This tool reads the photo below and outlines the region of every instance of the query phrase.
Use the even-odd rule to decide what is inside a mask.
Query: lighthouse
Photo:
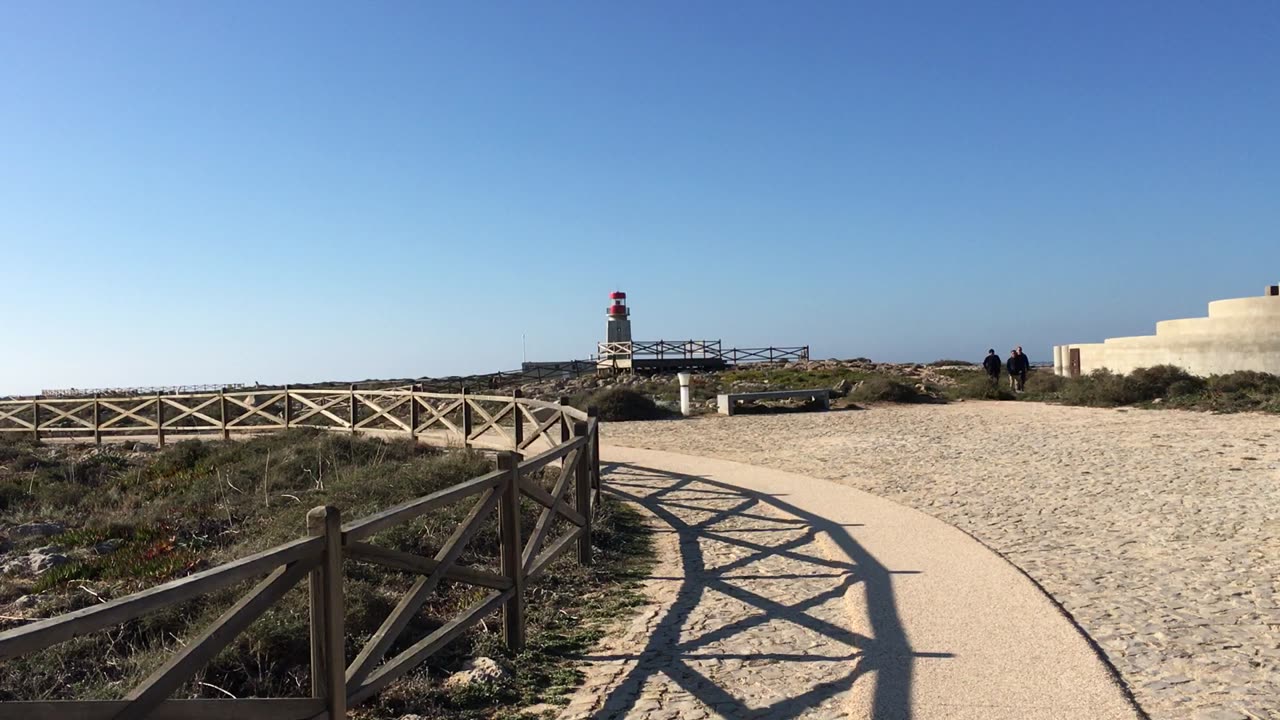
[[[607,330],[606,341],[611,343],[616,342],[632,342],[631,328],[625,292],[616,291],[609,294],[611,303],[607,309]]]

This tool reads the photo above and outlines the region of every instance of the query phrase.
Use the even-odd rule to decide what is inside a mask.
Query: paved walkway
[[[1155,720],[1280,720],[1280,426],[1275,415],[1248,413],[1221,415],[1181,411],[1080,408],[1021,402],[967,402],[944,405],[879,405],[860,411],[699,418],[668,422],[607,423],[606,438],[616,444],[734,460],[827,479],[918,509],[975,536],[1029,574],[1069,612],[1116,666],[1144,710]]]
[[[643,450],[605,448],[608,489],[641,505],[653,516],[660,563],[646,590],[654,602],[589,658],[586,682],[573,698],[561,718],[643,718],[647,720],[719,718],[893,718],[971,720],[1075,718],[1130,720],[1138,716],[1084,638],[1022,574],[960,531],[920,513],[851,488],[808,477],[724,461]]]

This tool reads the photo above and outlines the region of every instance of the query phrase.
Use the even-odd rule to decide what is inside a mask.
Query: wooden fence
[[[85,389],[79,388],[45,389],[40,392],[41,397],[56,398],[83,398],[98,395],[125,396],[154,395],[160,393],[171,394],[209,392],[244,389],[246,385],[239,383],[219,384],[149,387],[105,388],[95,388]]]
[[[809,359],[809,346],[723,349],[720,340],[690,340],[670,341],[661,340],[657,341],[636,341],[602,342],[596,346],[599,360],[618,359],[718,359],[730,364],[741,364],[759,362],[797,361]]]
[[[329,430],[363,430],[373,420],[404,406],[414,419],[425,411],[429,418],[389,422],[408,434],[428,431],[453,411],[482,417],[450,426],[464,442],[473,442],[498,427],[509,441],[495,471],[343,525],[337,507],[315,507],[307,516],[307,537],[128,596],[0,633],[0,660],[35,652],[80,635],[102,630],[253,578],[264,578],[120,701],[21,701],[0,703],[0,720],[134,720],[140,718],[184,720],[320,720],[346,717],[346,709],[366,700],[501,608],[504,640],[514,652],[524,647],[524,587],[555,559],[575,547],[581,564],[591,562],[591,521],[600,486],[599,425],[594,415],[563,405],[525,399],[458,395],[447,399],[412,391],[390,396],[348,396],[352,408],[371,408],[364,420],[333,411],[334,398],[286,391],[264,403],[285,403],[273,414],[239,396],[230,404],[265,422],[258,425],[236,424],[226,412],[231,393],[183,401],[201,430],[214,426],[226,435],[250,426],[256,430],[297,426],[314,416],[330,418]],[[310,584],[311,698],[169,699],[243,630],[306,578]],[[343,560],[352,560],[415,573],[418,579],[351,661],[345,657]],[[467,501],[471,510],[434,557],[425,557],[369,543],[372,536],[449,505]],[[442,580],[471,585],[485,592],[478,601],[391,658],[386,657]],[[483,523],[497,513],[501,553],[497,572],[458,565],[459,558]],[[62,408],[59,415],[68,425],[53,427],[40,420],[38,404],[33,429],[105,433],[117,427],[100,419],[92,426],[79,421],[78,410]],[[130,405],[113,411],[149,430],[178,428],[162,417],[158,421]],[[541,507],[533,528],[521,529],[520,497],[529,497]],[[518,452],[540,437],[552,441],[552,447],[527,459]],[[534,472],[559,471],[549,489],[535,480]],[[97,399],[93,413],[119,403]],[[552,538],[558,518],[570,529]],[[147,407],[174,407],[166,396]],[[521,433],[524,418],[535,424],[532,433]],[[211,407],[225,410],[221,416],[203,412]],[[502,410],[481,410],[487,404],[502,404]],[[289,406],[304,412],[293,417]]]
[[[25,434],[36,440],[64,439],[100,442],[112,439],[152,440],[161,445],[174,438],[224,438],[296,428],[307,428],[375,434],[395,434],[453,444],[523,451],[532,447],[553,446],[566,441],[575,411],[562,398],[558,403],[522,398],[518,390],[509,395],[425,392],[418,389],[362,390],[352,386],[347,389],[279,389],[169,395],[82,398],[74,399],[40,398],[0,401],[0,434]]]

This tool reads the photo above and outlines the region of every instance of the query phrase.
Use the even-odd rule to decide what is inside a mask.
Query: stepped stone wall
[[[1203,376],[1251,370],[1280,375],[1280,286],[1269,286],[1263,296],[1221,300],[1208,303],[1208,317],[1168,320],[1157,323],[1155,335],[1111,338],[1101,343],[1073,344],[1054,346],[1055,372],[1060,375],[1085,374],[1103,368],[1119,373],[1127,373],[1138,368],[1164,364],[1179,366],[1193,374]],[[1079,355],[1078,369],[1073,366],[1073,351]]]

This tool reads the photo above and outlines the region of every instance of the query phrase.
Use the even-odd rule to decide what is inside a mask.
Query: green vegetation
[[[1057,377],[1047,372],[1034,373],[1035,383],[1029,382],[1025,399],[1089,406],[1110,407],[1131,405],[1149,407],[1154,406],[1220,412],[1258,411],[1280,413],[1280,376],[1250,371],[1243,371],[1204,378],[1193,376],[1176,367],[1165,365],[1139,369],[1127,375],[1122,375],[1100,370],[1075,379]]]
[[[650,396],[636,390],[620,387],[616,387],[603,390],[593,395],[587,404],[597,408],[599,418],[604,421],[637,421],[661,419],[673,415],[670,411],[658,406]]]
[[[0,577],[0,629],[18,624],[14,617],[47,617],[117,597],[305,535],[306,510],[321,504],[335,504],[350,520],[489,471],[493,463],[479,452],[430,450],[410,444],[311,431],[293,431],[235,443],[184,441],[156,453],[107,447],[38,446],[25,441],[0,440],[0,527],[9,527],[10,559],[42,546],[56,545],[69,561],[36,577],[18,572]],[[527,704],[556,701],[578,681],[573,661],[600,637],[604,626],[641,600],[637,585],[650,563],[649,539],[638,516],[625,506],[606,500],[593,526],[596,564],[584,569],[569,552],[528,589],[528,648],[514,657],[503,649],[497,623],[474,629],[360,710],[362,718],[384,718],[416,713],[428,718],[476,718],[513,713]],[[0,663],[0,699],[117,698],[161,664],[183,639],[196,633],[248,589],[249,584],[156,612],[109,630],[80,637],[41,652]],[[290,697],[309,693],[307,583],[302,583],[240,636],[175,696],[182,697]],[[412,583],[410,575],[350,561],[346,565],[348,657],[352,657]],[[434,555],[470,507],[464,502],[377,535],[375,542],[424,556]],[[411,624],[410,640],[422,637],[477,598],[477,589],[447,582]],[[491,656],[516,671],[509,680],[448,691],[441,681],[470,657]],[[498,553],[496,519],[491,517],[465,551],[461,563],[493,570]],[[21,537],[12,527],[34,521],[59,524],[65,530],[50,537]],[[525,499],[524,527],[531,527],[539,507]],[[408,647],[402,639],[392,653]]]
[[[992,400],[1013,400],[1017,397],[1008,388],[1006,379],[1002,376],[1001,381],[994,383],[985,372],[967,372],[962,375],[953,377],[955,384],[946,388],[944,395],[947,399]]]
[[[844,379],[854,383],[872,376],[872,373],[841,368],[823,368],[811,369],[788,365],[778,366],[762,366],[746,367],[720,373],[718,378],[720,386],[727,387],[741,383],[776,389],[796,389],[831,388]]]
[[[947,399],[1023,400],[1097,407],[1129,406],[1174,408],[1218,412],[1260,411],[1280,413],[1280,376],[1244,371],[1205,378],[1194,376],[1175,366],[1161,365],[1137,370],[1126,375],[1100,370],[1078,378],[1068,378],[1055,375],[1049,370],[1034,370],[1029,374],[1025,392],[1016,396],[1007,389],[1007,376],[1002,376],[999,385],[993,385],[983,373],[971,373],[946,390]]]
[[[1001,374],[999,383],[993,383],[980,368],[951,360],[940,360],[927,366],[858,368],[825,366],[816,368],[799,365],[758,365],[721,372],[695,375],[691,393],[697,412],[710,412],[707,402],[722,392],[822,388],[832,389],[836,399],[848,388],[847,400],[836,407],[859,403],[912,403],[968,400],[1031,401],[1098,407],[1133,406],[1175,408],[1220,412],[1259,411],[1280,413],[1280,376],[1245,371],[1205,378],[1195,377],[1178,368],[1168,365],[1141,369],[1124,376],[1101,370],[1075,380],[1058,376],[1048,369],[1034,369],[1029,373],[1025,391],[1016,395],[1009,388],[1007,374]],[[581,395],[576,403],[580,408],[616,393],[627,399],[627,409],[604,419],[644,419],[671,416],[660,404],[672,405],[678,397],[678,386],[671,376],[656,376],[646,379],[628,379],[622,389],[603,390],[594,396]],[[636,396],[658,400],[657,414],[652,414]],[[616,407],[625,407],[621,400],[612,400]]]
[[[849,395],[850,399],[857,402],[883,402],[904,403],[927,402],[933,400],[930,396],[918,392],[915,385],[898,379],[881,376],[873,376],[861,382]]]

